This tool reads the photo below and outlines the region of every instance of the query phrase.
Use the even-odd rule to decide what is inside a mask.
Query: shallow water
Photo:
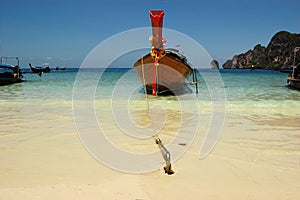
[[[104,115],[117,115],[118,109],[128,113],[124,118],[129,118],[139,124],[147,124],[149,120],[149,110],[156,106],[166,111],[164,118],[169,126],[182,120],[181,115],[190,113],[200,115],[199,119],[204,120],[203,115],[210,117],[217,112],[225,114],[235,114],[254,121],[260,121],[264,119],[278,119],[271,125],[278,125],[299,119],[300,113],[300,91],[290,89],[286,87],[286,80],[287,74],[271,71],[224,70],[220,73],[210,70],[202,71],[198,74],[199,86],[199,93],[179,96],[155,97],[142,93],[143,89],[139,79],[133,70],[125,69],[109,69],[105,71],[97,69],[86,69],[77,74],[77,69],[71,69],[64,71],[45,73],[40,77],[33,74],[25,74],[26,78],[25,82],[0,87],[0,111],[1,127],[0,136],[12,134],[18,134],[25,130],[29,129],[33,132],[48,133],[55,128],[55,122],[58,126],[65,120],[72,120],[74,107],[79,106],[81,99],[86,101],[86,96],[91,96],[91,101],[81,104],[94,106],[96,115],[100,118]],[[73,89],[79,91],[79,96],[73,96]]]
[[[248,164],[254,168],[261,165],[281,169],[299,169],[300,156],[300,138],[298,134],[300,127],[300,92],[286,87],[286,74],[270,71],[221,70],[221,74],[209,70],[198,73],[199,85],[199,93],[179,96],[157,97],[143,94],[140,82],[134,71],[112,69],[102,74],[100,81],[98,81],[101,70],[85,70],[78,75],[77,70],[69,70],[44,74],[40,77],[32,74],[25,74],[26,82],[0,87],[0,185],[5,186],[24,185],[27,178],[36,177],[33,181],[37,184],[46,183],[55,183],[65,180],[71,181],[80,180],[87,169],[81,159],[89,163],[88,156],[81,152],[84,148],[79,139],[73,117],[86,117],[73,115],[74,108],[85,111],[89,106],[93,108],[95,116],[103,131],[114,144],[127,151],[142,153],[151,152],[157,147],[151,139],[152,135],[157,133],[166,144],[171,143],[177,136],[179,143],[187,146],[171,145],[167,148],[192,148],[192,155],[196,156],[200,149],[200,145],[211,127],[217,127],[211,122],[214,115],[224,117],[220,122],[222,134],[212,154],[216,158],[227,160],[237,160]],[[146,139],[140,139],[134,133],[128,138],[128,130],[137,130],[147,130]],[[197,136],[194,147],[191,140],[190,130],[194,131]],[[79,92],[79,96],[73,96],[74,86]],[[87,132],[91,121],[86,119]],[[100,181],[91,175],[89,180]],[[75,165],[73,172],[67,172]],[[178,135],[181,130],[184,136]],[[196,123],[198,129],[193,129]]]

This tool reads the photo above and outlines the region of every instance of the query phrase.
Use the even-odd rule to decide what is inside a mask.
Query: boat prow
[[[150,53],[144,56],[134,63],[134,67],[136,71],[148,94],[153,94],[153,82],[156,82],[156,89],[158,95],[174,95],[181,94],[187,92],[191,92],[190,88],[186,85],[187,81],[186,82],[187,77],[191,75],[194,69],[189,65],[185,56],[177,51],[170,49],[166,49],[164,56],[160,59],[158,67],[155,67],[154,64],[153,59]],[[153,76],[155,73],[158,78],[155,80],[153,80]]]
[[[166,39],[162,37],[162,28],[164,12],[163,10],[150,10],[150,16],[152,27],[152,36],[150,37],[151,47],[151,52],[138,60],[134,63],[134,67],[140,79],[144,86],[145,91],[149,94],[155,95],[175,95],[184,93],[187,91],[191,91],[187,85],[187,79],[194,71],[192,67],[188,62],[186,57],[177,49],[165,48]]]

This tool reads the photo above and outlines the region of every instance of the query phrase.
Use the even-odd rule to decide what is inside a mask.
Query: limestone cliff
[[[234,68],[241,69],[251,68],[256,69],[265,69],[280,70],[291,69],[293,64],[294,52],[294,47],[300,47],[300,34],[292,34],[286,31],[280,31],[273,36],[267,47],[265,47],[259,44],[254,47],[253,49],[241,54],[233,56],[232,60],[227,60],[223,65],[223,69],[230,69]],[[296,63],[300,63],[300,52],[296,54]]]

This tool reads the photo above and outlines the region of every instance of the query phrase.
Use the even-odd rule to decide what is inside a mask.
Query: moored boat
[[[188,62],[187,59],[179,50],[175,49],[165,48],[165,44],[166,40],[162,36],[162,30],[164,11],[162,10],[150,10],[150,17],[152,25],[152,36],[150,37],[150,41],[152,45],[150,53],[144,56],[138,60],[134,63],[134,68],[142,82],[147,93],[155,96],[160,95],[178,94],[183,93],[188,89],[186,82],[187,77],[191,75],[194,71],[192,67]]]
[[[288,86],[292,88],[299,89],[300,91],[300,73],[299,75],[300,69],[300,62],[298,65],[293,67],[293,69],[292,73],[288,76],[287,81]]]
[[[42,74],[43,73],[47,73],[51,71],[50,67],[47,65],[45,67],[41,67],[37,66],[35,67],[30,64],[32,63],[29,63],[29,66],[32,73],[35,73],[39,75],[40,77]]]
[[[0,85],[5,85],[22,82],[23,76],[19,66],[19,58],[17,57],[1,57],[0,72]],[[15,65],[8,64],[7,61],[9,59],[15,59],[17,60],[17,64]],[[5,63],[4,61],[5,59]]]
[[[300,49],[300,47],[295,47],[294,51],[294,55],[293,68],[292,73],[290,73],[287,79],[287,83],[289,87],[294,88],[300,90],[300,63],[299,63],[296,65],[295,66],[296,54]]]
[[[300,79],[299,78],[297,79],[290,77],[288,77],[287,82],[288,82],[288,86],[296,89],[300,90]]]

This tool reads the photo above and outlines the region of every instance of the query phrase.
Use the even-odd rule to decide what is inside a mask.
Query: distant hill
[[[256,45],[253,49],[241,54],[233,56],[232,60],[228,60],[222,65],[224,69],[248,69],[246,68],[261,69],[284,70],[292,68],[294,56],[294,47],[300,47],[300,34],[293,34],[286,31],[280,31],[273,36],[267,47],[265,47],[260,44]],[[300,51],[296,55],[296,64],[300,62]]]

